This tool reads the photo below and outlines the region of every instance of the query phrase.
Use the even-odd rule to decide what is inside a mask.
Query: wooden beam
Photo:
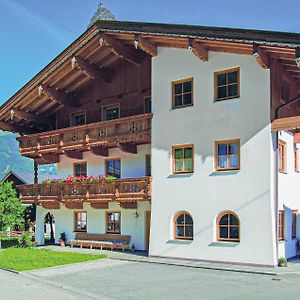
[[[62,91],[60,91],[52,87],[47,86],[43,84],[39,86],[39,93],[41,93],[45,94],[54,101],[60,104],[69,106],[74,107],[80,107],[81,105],[71,96]]]
[[[59,155],[57,154],[42,154],[44,155],[40,155],[37,159],[36,157],[35,160],[37,163],[38,164],[51,164],[58,163],[59,161]]]
[[[188,49],[197,57],[203,61],[208,61],[208,51],[200,42],[193,40],[195,39],[189,38],[188,43]]]
[[[103,156],[107,157],[109,155],[109,151],[108,148],[98,147],[93,147],[92,149],[91,147],[91,152],[96,155],[99,156]]]
[[[272,131],[291,130],[300,128],[300,116],[294,116],[296,117],[291,117],[276,119],[272,122],[272,127],[271,125]]]
[[[64,154],[69,158],[82,160],[83,158],[83,153],[79,151],[73,150],[67,150],[63,152],[65,153]]]
[[[0,129],[6,131],[23,134],[32,134],[37,132],[35,130],[24,126],[11,124],[7,122],[1,121],[0,122]]]
[[[51,120],[45,116],[39,115],[34,114],[34,113],[27,112],[16,109],[12,109],[11,111],[11,115],[12,117],[16,117],[20,119],[24,119],[28,121],[32,121],[43,124],[49,126],[51,122]]]
[[[137,145],[126,143],[120,143],[119,146],[122,151],[125,152],[133,154],[137,154]]]
[[[300,67],[300,47],[297,47],[295,50],[295,61],[299,69]]]
[[[269,58],[267,54],[262,50],[258,44],[254,43],[253,44],[253,56],[256,57],[256,60],[259,65],[263,68],[265,69],[269,69]]]
[[[128,61],[133,64],[138,65],[140,64],[142,60],[138,55],[132,48],[113,38],[104,33],[100,33],[100,45],[105,45],[111,48],[112,52],[116,55]]]
[[[111,82],[111,72],[108,70],[99,69],[98,67],[90,63],[89,62],[78,57],[73,57],[71,61],[72,67],[72,69],[78,68],[78,69],[82,70],[84,74],[94,79],[98,79],[102,82],[109,83]]]
[[[141,36],[135,35],[135,39],[134,42],[137,42],[138,47],[142,50],[148,54],[153,57],[156,56],[157,56],[157,45],[156,45],[152,43],[148,40]]]

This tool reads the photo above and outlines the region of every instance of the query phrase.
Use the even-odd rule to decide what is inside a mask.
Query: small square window
[[[193,105],[193,78],[188,78],[188,79],[176,81],[172,82],[172,87],[173,93],[172,91],[173,96],[172,103],[172,108],[177,108],[189,106]]]
[[[215,101],[217,101],[235,98],[240,96],[239,93],[240,76],[239,72],[239,68],[233,68],[235,69],[231,69],[218,72],[215,73]]]
[[[87,176],[87,163],[85,162],[81,163],[75,163],[74,166],[74,176]]]
[[[180,146],[174,146],[173,149],[173,172],[174,174],[179,173],[192,173],[193,171],[194,158],[193,151],[193,145],[182,145]]]
[[[106,160],[106,175],[108,176],[112,176],[118,178],[122,177],[121,176],[121,164],[120,159],[115,159],[111,160]]]
[[[84,112],[79,112],[77,113],[72,113],[71,116],[71,126],[75,126],[82,125],[86,124],[86,113]]]
[[[115,106],[111,106],[103,107],[102,112],[102,117],[104,121],[112,120],[120,118],[120,109],[119,105],[113,105]]]
[[[239,170],[240,168],[240,140],[231,140],[227,141],[220,141],[216,142],[216,155],[215,159],[216,163],[216,169],[217,171],[230,170]]]

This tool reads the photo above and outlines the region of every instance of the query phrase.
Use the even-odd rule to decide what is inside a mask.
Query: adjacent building
[[[103,233],[131,236],[131,243],[137,250],[147,250],[151,256],[169,257],[246,264],[274,266],[280,256],[289,258],[296,255],[300,234],[298,220],[299,200],[296,186],[300,182],[299,167],[299,130],[300,34],[211,27],[108,21],[99,21],[85,32],[0,108],[0,129],[22,133],[19,138],[21,155],[34,159],[36,176],[40,164],[57,163],[58,179],[20,187],[23,203],[37,204],[36,239],[39,244],[44,244],[44,218],[49,211],[55,218],[55,238],[57,243],[61,232],[66,232],[69,241],[76,232]]]

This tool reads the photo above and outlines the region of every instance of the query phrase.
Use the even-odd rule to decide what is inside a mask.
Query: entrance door
[[[150,233],[151,216],[151,211],[146,211],[145,214],[145,241],[146,249],[147,253],[149,253],[149,249]]]

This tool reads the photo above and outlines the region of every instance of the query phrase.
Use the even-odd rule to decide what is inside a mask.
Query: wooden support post
[[[189,38],[188,43],[188,49],[196,56],[203,61],[208,61],[208,50],[204,47],[201,44],[201,43],[191,38]]]
[[[36,161],[34,161],[34,184],[38,184],[38,165]]]
[[[265,69],[269,69],[269,58],[267,54],[262,50],[258,44],[254,43],[253,44],[253,56],[256,57],[256,60],[259,65],[263,68]]]

